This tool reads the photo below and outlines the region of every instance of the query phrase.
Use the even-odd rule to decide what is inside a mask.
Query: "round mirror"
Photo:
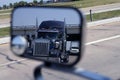
[[[12,41],[11,48],[14,54],[19,55],[17,56],[22,56],[24,53],[27,47],[27,42],[25,38],[21,36],[17,36],[15,37],[14,37]]]

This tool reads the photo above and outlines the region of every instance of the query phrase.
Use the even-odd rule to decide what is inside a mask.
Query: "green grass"
[[[10,33],[10,27],[5,27],[7,28],[0,28],[0,37],[8,36]]]
[[[0,19],[10,18],[10,14],[6,14],[8,15],[0,15]]]
[[[5,13],[11,13],[12,9],[10,9],[6,10],[8,9],[0,11],[0,14]]]
[[[120,0],[81,0],[77,1],[67,2],[55,3],[51,3],[46,5],[59,6],[73,6],[78,8],[82,8],[94,6],[103,5],[115,3],[120,3]]]
[[[105,19],[109,18],[116,17],[120,16],[120,10],[114,10],[116,11],[111,11],[99,13],[96,13],[92,15],[93,21]],[[90,15],[87,15],[86,18],[86,19],[89,23],[90,19]]]

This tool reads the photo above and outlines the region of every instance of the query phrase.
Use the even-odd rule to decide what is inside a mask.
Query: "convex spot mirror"
[[[64,65],[74,65],[81,59],[82,53],[82,41],[83,25],[84,21],[83,16],[81,12],[75,8],[67,7],[17,7],[19,8],[15,8],[12,13],[11,26],[11,49],[15,55],[19,56],[20,57],[28,58],[36,60],[40,60],[48,62],[57,63]]]
[[[11,47],[12,45],[12,50],[16,55],[21,56],[23,55],[27,47],[27,41],[24,37],[20,36],[16,36],[15,38],[14,36],[14,40],[13,38],[11,45],[12,43]]]

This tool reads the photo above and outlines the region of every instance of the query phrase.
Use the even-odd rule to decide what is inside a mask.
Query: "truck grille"
[[[35,56],[49,56],[49,49],[50,41],[45,39],[37,39],[34,41],[34,45],[33,54]]]

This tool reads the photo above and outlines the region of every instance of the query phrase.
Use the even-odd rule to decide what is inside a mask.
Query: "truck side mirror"
[[[39,60],[52,63],[57,63],[62,65],[71,66],[76,65],[74,64],[78,63],[82,56],[83,44],[82,46],[83,39],[82,34],[83,36],[84,23],[84,19],[83,15],[81,11],[75,8],[69,7],[54,7],[46,6],[48,7],[43,6],[45,7],[19,7],[14,9],[12,13],[11,24],[11,49],[16,56],[37,60]]]

